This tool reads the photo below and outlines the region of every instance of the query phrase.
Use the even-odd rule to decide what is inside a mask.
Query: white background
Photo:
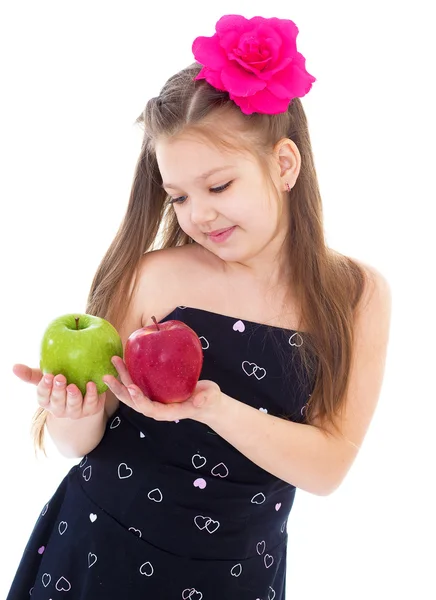
[[[215,8],[207,2],[90,2],[11,1],[2,3],[0,11],[1,94],[0,137],[2,382],[1,443],[1,540],[0,597],[4,599],[35,520],[65,474],[78,461],[63,458],[49,444],[49,459],[35,459],[28,428],[37,403],[34,387],[23,383],[12,374],[13,363],[39,364],[39,341],[48,322],[63,313],[83,311],[94,272],[115,234],[126,207],[142,134],[134,122],[149,97],[157,95],[166,78],[193,61],[190,44],[198,35],[212,35],[217,18],[227,13],[293,19],[299,28],[297,47],[306,58],[306,69],[318,79],[302,102],[307,113],[324,208],[327,239],[331,247],[375,266],[387,277],[393,292],[393,316],[386,373],[379,404],[359,455],[342,486],[329,497],[318,497],[299,490],[289,521],[287,598],[349,600],[436,597],[433,579],[435,526],[434,465],[434,294],[434,161],[434,31],[428,11],[432,2],[277,1],[220,1]]]

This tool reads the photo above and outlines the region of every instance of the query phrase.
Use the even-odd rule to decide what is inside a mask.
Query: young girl
[[[35,443],[42,450],[45,425],[62,455],[80,458],[42,509],[10,589],[8,600],[82,599],[285,600],[287,524],[297,487],[317,495],[330,495],[343,481],[359,450],[375,410],[382,383],[389,332],[391,298],[389,284],[377,270],[328,248],[324,239],[322,206],[305,114],[300,101],[316,79],[305,70],[305,59],[296,49],[297,28],[293,21],[228,15],[218,20],[214,36],[197,38],[192,45],[196,62],[169,79],[158,97],[150,99],[138,120],[145,130],[126,215],[92,282],[86,312],[109,320],[119,331],[124,345],[131,332],[157,321],[181,320],[195,330],[202,343],[204,359],[200,380],[192,396],[183,403],[161,404],[147,399],[133,383],[121,357],[112,358],[120,377],[104,376],[110,389],[97,397],[95,383],[89,381],[85,397],[60,372],[43,376],[41,370],[15,364],[15,375],[36,385],[39,407],[34,420]]]

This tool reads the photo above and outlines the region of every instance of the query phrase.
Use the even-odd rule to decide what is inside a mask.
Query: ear
[[[281,186],[283,191],[287,191],[286,183],[288,183],[290,188],[294,186],[299,174],[301,166],[301,156],[297,146],[293,141],[287,138],[283,138],[275,145],[274,152],[277,162],[280,174]]]

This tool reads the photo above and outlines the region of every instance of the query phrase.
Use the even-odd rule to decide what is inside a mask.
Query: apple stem
[[[75,317],[76,326],[76,330],[79,330],[79,317]]]
[[[160,330],[159,326],[156,320],[155,316],[153,316],[151,317],[155,324],[158,330]]]

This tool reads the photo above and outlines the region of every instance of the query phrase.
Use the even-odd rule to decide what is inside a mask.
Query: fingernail
[[[49,385],[51,382],[51,377],[45,376],[44,379],[45,383]]]
[[[138,394],[136,390],[136,389],[129,387],[128,386],[129,391],[131,395],[131,396],[136,397]]]

